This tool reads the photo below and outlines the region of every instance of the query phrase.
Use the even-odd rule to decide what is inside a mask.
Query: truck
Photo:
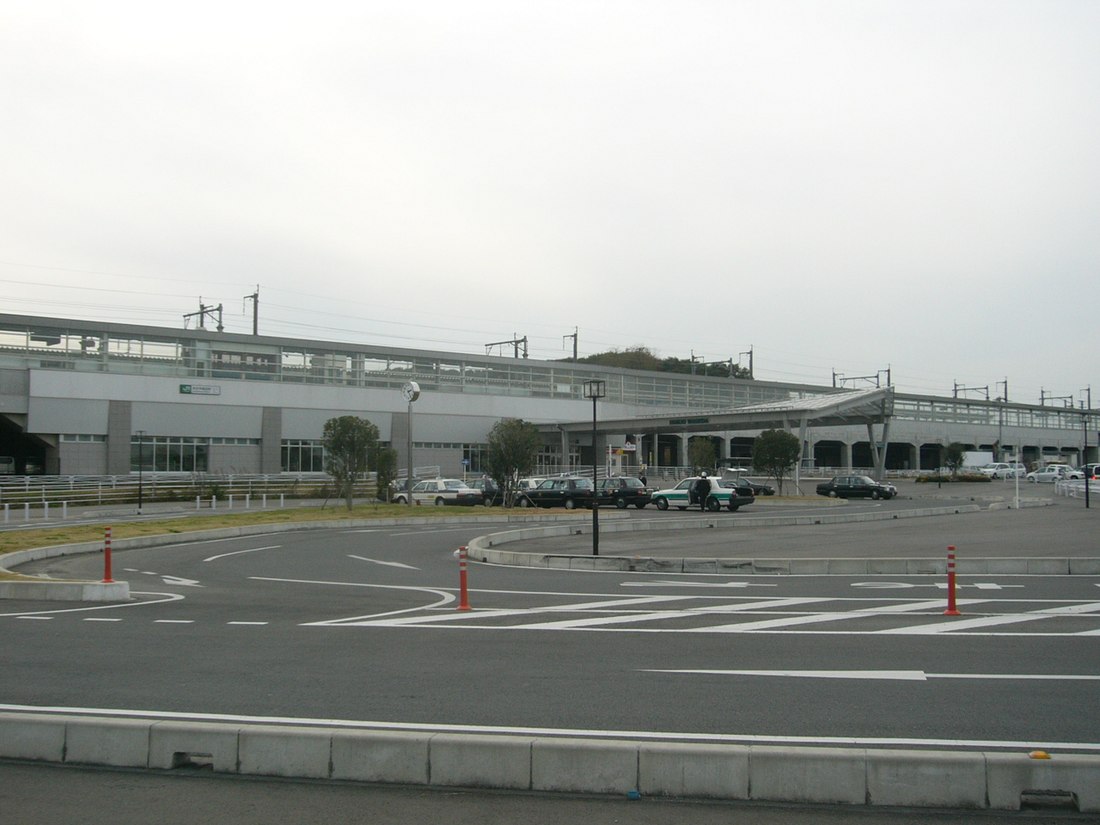
[[[962,466],[966,469],[977,469],[994,462],[994,454],[990,451],[967,451],[963,453],[963,461]]]

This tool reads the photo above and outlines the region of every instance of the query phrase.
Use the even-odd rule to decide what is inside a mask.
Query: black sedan
[[[612,504],[621,510],[631,505],[640,509],[645,507],[651,500],[652,491],[642,483],[640,479],[632,477],[614,477],[604,479],[600,482],[599,489],[600,494],[599,499],[601,506]]]
[[[897,491],[893,485],[877,482],[868,476],[862,475],[834,476],[830,481],[818,484],[816,490],[819,495],[831,497],[850,498],[890,499],[896,495]]]
[[[562,507],[573,509],[579,506],[592,507],[595,491],[592,481],[586,477],[547,478],[533,488],[524,490],[517,494],[515,506],[522,507]]]

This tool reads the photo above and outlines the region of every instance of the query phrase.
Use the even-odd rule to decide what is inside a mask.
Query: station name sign
[[[202,384],[179,384],[179,394],[213,396],[218,396],[222,393],[219,385]]]
[[[693,418],[685,418],[669,419],[669,425],[682,425],[705,424],[710,422],[709,417],[697,417]]]

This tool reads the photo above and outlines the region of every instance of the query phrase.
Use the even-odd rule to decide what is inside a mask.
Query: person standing
[[[711,483],[707,476],[707,472],[703,471],[700,476],[695,485],[695,489],[696,497],[700,505],[701,512],[707,512],[707,502],[711,488]]]

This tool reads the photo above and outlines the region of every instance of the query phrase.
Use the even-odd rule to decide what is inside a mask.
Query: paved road
[[[1100,670],[1100,592],[1093,577],[962,577],[961,618],[945,620],[942,584],[925,577],[724,577],[562,572],[475,566],[471,572],[473,612],[455,611],[457,575],[451,549],[469,539],[469,527],[432,526],[306,532],[116,553],[115,576],[128,579],[140,600],[128,606],[5,604],[2,608],[0,695],[7,704],[85,707],[462,726],[466,729],[528,728],[641,735],[655,731],[717,741],[770,741],[845,742],[854,739],[944,747],[1100,744],[1100,718],[1092,712]],[[45,561],[34,567],[60,574],[94,574],[98,558]],[[914,531],[935,529],[931,519],[891,524],[899,541]],[[1069,506],[1030,511],[999,511],[1004,518],[1073,509]],[[1004,531],[1010,549],[1021,531]]]
[[[736,513],[701,514],[697,511],[655,513],[651,508],[631,512],[631,518],[651,520],[655,527],[687,518],[715,520],[734,529],[619,533],[601,530],[600,555],[725,558],[945,558],[947,545],[956,545],[962,571],[967,557],[1033,557],[1100,556],[1100,494],[1087,510],[1082,499],[1054,497],[1052,485],[1027,485],[1028,500],[1052,505],[1018,509],[990,509],[990,503],[1004,505],[1004,496],[998,494],[1000,483],[945,485],[941,491],[932,485],[908,483],[898,500],[874,502],[853,500],[839,505],[812,499],[795,504],[775,503],[766,498]],[[760,526],[761,520],[783,515],[888,514],[910,510],[977,504],[980,512],[929,518],[786,526]],[[591,535],[525,541],[523,549],[533,552],[591,554]],[[959,489],[947,492],[949,485]],[[1005,492],[1011,501],[1011,488]]]
[[[231,822],[237,825],[269,825],[286,821],[298,825],[329,825],[333,823],[446,823],[450,825],[513,825],[559,825],[563,823],[657,825],[688,823],[695,825],[829,825],[852,822],[861,825],[1021,825],[1074,825],[1099,822],[1100,817],[1058,811],[996,812],[956,812],[828,806],[802,806],[739,802],[710,803],[647,799],[634,801],[618,798],[392,787],[342,783],[217,776],[196,772],[159,773],[0,762],[0,825],[145,825],[153,820],[160,825],[192,825],[197,822]]]

